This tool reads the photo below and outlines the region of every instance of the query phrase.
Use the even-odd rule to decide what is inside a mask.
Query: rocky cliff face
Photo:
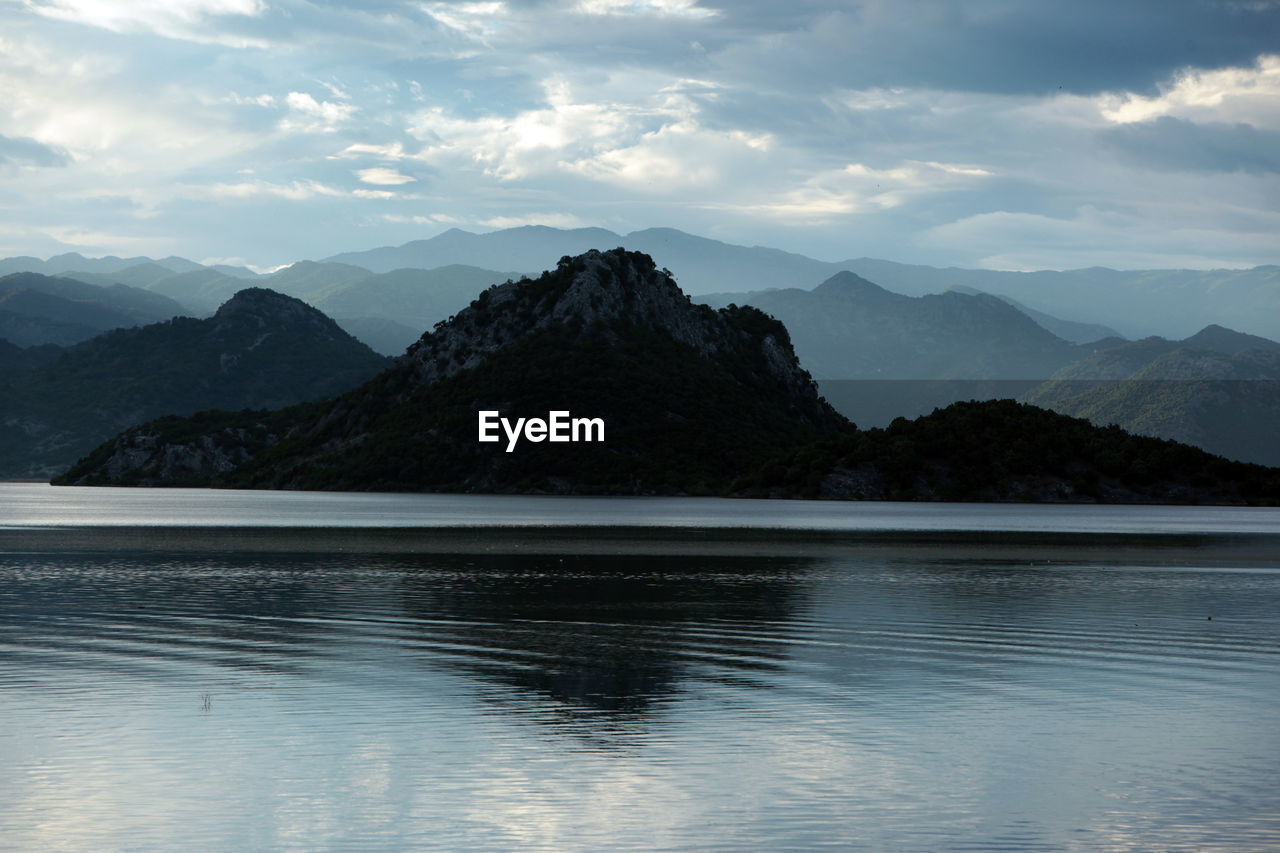
[[[67,475],[65,482],[193,483],[285,488],[633,493],[713,493],[780,450],[841,433],[849,425],[819,397],[812,379],[800,368],[783,324],[752,308],[713,309],[692,303],[648,256],[618,249],[566,258],[541,277],[493,286],[453,317],[426,334],[387,373],[318,408],[278,413],[276,429],[244,418],[195,429],[182,422],[147,425],[117,439]],[[509,417],[543,417],[556,409],[605,422],[605,441],[597,443],[525,443],[515,450],[477,442],[477,411],[496,410]],[[241,428],[263,440],[240,441]]]
[[[667,271],[657,269],[648,255],[620,250],[605,252],[593,250],[574,258],[562,258],[556,270],[536,280],[511,281],[484,291],[471,305],[426,335],[409,351],[407,360],[420,382],[429,384],[478,366],[486,357],[548,327],[596,328],[612,341],[619,338],[613,327],[620,322],[656,329],[703,357],[715,358],[739,349],[747,337],[758,347],[770,374],[802,393],[811,383],[809,377],[799,370],[785,326],[749,308],[717,313],[690,301]],[[734,329],[732,320],[749,314],[762,335],[743,328]]]

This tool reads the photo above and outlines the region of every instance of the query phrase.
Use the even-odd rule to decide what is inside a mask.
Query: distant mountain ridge
[[[0,277],[0,338],[21,347],[35,346],[48,343],[65,346],[80,342],[110,329],[133,326],[165,319],[183,313],[183,307],[173,300],[141,289],[116,284],[108,287],[99,287],[76,280],[20,271]]]
[[[1090,352],[1087,348],[1062,340],[1005,301],[984,293],[947,292],[914,297],[894,293],[853,273],[844,270],[811,290],[784,289],[738,294],[712,294],[702,298],[714,307],[735,303],[751,305],[780,319],[788,328],[800,359],[818,379],[1003,379],[1046,378]]]
[[[1280,466],[1280,343],[1212,325],[1181,341],[1152,338],[1127,343],[1097,353],[1060,371],[1049,381],[1020,396],[1023,401],[1087,420],[1099,425],[1116,424],[1135,434],[1161,437],[1194,445],[1228,458]]]
[[[1280,266],[1271,265],[1239,270],[1146,270],[1120,271],[1103,268],[1026,272],[928,267],[863,257],[829,263],[773,248],[739,246],[666,228],[651,228],[622,235],[602,228],[560,229],[543,226],[524,226],[481,234],[452,229],[435,237],[398,246],[338,254],[327,259],[384,272],[394,268],[464,263],[533,273],[551,266],[562,255],[622,245],[650,254],[658,264],[680,271],[681,288],[692,295],[783,288],[810,289],[840,271],[850,271],[899,294],[920,296],[961,286],[1008,296],[1027,308],[1069,321],[1111,326],[1130,338],[1154,334],[1189,335],[1210,321],[1261,336],[1280,338]]]
[[[1108,326],[1096,323],[1084,323],[1061,319],[1052,315],[1031,308],[1010,297],[999,294],[989,294],[1006,302],[1033,319],[1036,323],[1060,338],[1074,343],[1087,344],[1109,339],[1122,338],[1120,333]],[[959,285],[949,289],[954,291],[974,295],[985,292],[970,287]]]
[[[385,273],[408,268],[433,269],[457,264],[532,275],[553,266],[560,257],[625,245],[650,254],[660,266],[680,270],[680,282],[687,293],[743,292],[777,288],[811,289],[840,271],[850,271],[894,292],[918,297],[962,286],[1001,295],[1028,311],[1045,313],[1060,321],[1107,326],[1132,339],[1155,334],[1182,338],[1211,323],[1270,338],[1280,338],[1280,266],[1270,265],[1250,269],[1117,271],[1103,268],[1024,272],[930,267],[862,257],[830,262],[762,246],[742,246],[688,234],[672,228],[650,228],[623,235],[601,228],[560,229],[543,226],[524,226],[479,234],[456,229],[399,246],[342,253],[323,260]],[[254,276],[250,270],[233,267],[202,267],[184,259],[109,258],[89,259],[71,253],[49,259],[13,258],[0,261],[0,272],[25,270],[48,273],[117,274],[131,267],[151,263],[199,278],[213,272],[235,279]],[[209,310],[235,291],[201,278],[204,283],[189,289],[207,288],[204,307],[190,304],[192,310]],[[178,293],[179,280],[173,280],[161,291],[187,305],[196,299]],[[1075,336],[1062,327],[1056,333],[1072,340]]]

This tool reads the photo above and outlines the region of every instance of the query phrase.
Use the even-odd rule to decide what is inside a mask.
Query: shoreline
[[[132,551],[211,554],[222,553],[436,554],[549,555],[671,555],[876,558],[900,560],[977,559],[1047,564],[1116,563],[1164,568],[1218,566],[1280,570],[1280,535],[1264,533],[1173,533],[904,530],[829,531],[773,528],[543,525],[533,526],[337,527],[100,526],[64,526],[0,527],[0,553],[76,553]]]

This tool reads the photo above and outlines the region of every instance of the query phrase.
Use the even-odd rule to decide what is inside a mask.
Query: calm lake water
[[[1212,508],[1024,507],[97,490],[0,483],[0,850],[467,850],[1275,851],[1280,845],[1280,511]]]

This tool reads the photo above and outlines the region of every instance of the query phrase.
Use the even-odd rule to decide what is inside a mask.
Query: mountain
[[[1104,268],[1028,272],[927,267],[864,257],[830,262],[763,247],[746,247],[690,235],[675,229],[655,228],[622,235],[600,228],[559,229],[542,226],[526,226],[480,234],[452,229],[433,238],[391,247],[335,255],[327,260],[358,265],[380,273],[403,267],[436,267],[456,263],[532,272],[546,268],[562,255],[623,245],[651,254],[658,264],[680,271],[680,284],[690,294],[763,290],[767,288],[811,288],[841,271],[850,271],[899,294],[921,296],[960,286],[1008,296],[1027,308],[1077,323],[1096,324],[1101,320],[1128,338],[1154,334],[1186,335],[1210,321],[1259,335],[1280,337],[1280,267],[1272,265],[1250,269],[1117,271]]]
[[[49,343],[65,346],[90,338],[108,329],[134,326],[175,316],[184,312],[183,307],[170,299],[135,288],[118,285],[102,287],[66,278],[24,272],[10,274],[0,278],[0,337],[22,347]]]
[[[0,259],[0,275],[16,272],[36,272],[48,275],[59,275],[69,273],[83,273],[102,274],[115,273],[136,266],[154,263],[175,272],[187,272],[204,268],[199,264],[183,258],[172,256],[158,260],[143,257],[123,258],[112,256],[89,258],[74,252],[51,257],[46,260],[28,256],[15,257]],[[227,273],[252,276],[252,272],[242,267],[225,266],[219,265],[218,269]]]
[[[420,329],[380,317],[338,317],[334,320],[345,331],[380,354],[388,356],[399,356],[422,335]]]
[[[1114,270],[1100,267],[1062,271],[1046,270],[1027,272],[928,267],[866,258],[844,262],[845,268],[876,281],[894,291],[909,294],[924,294],[960,286],[1006,295],[1029,307],[1064,319],[1089,323],[1101,319],[1131,339],[1156,334],[1178,336],[1190,334],[1209,321],[1263,336],[1280,337],[1280,266],[1270,265],[1246,269],[1191,270]]]
[[[146,262],[108,273],[74,272],[78,279],[90,283],[108,286],[118,284],[143,289],[177,301],[186,307],[185,313],[203,316],[211,313],[220,305],[246,286],[246,280],[216,270],[204,268],[176,271],[152,262]]]
[[[506,273],[464,265],[451,265],[430,270],[402,269],[371,275],[334,285],[304,297],[317,308],[334,317],[350,317],[363,316],[391,320],[417,329],[419,333],[466,307],[479,292],[496,283],[519,277],[519,273]]]
[[[456,264],[496,267],[530,273],[548,268],[563,256],[624,245],[651,255],[664,265],[679,270],[682,289],[694,295],[717,290],[789,286],[809,288],[842,269],[839,265],[765,247],[744,247],[696,236],[670,228],[652,228],[623,235],[601,228],[558,229],[545,226],[524,226],[481,234],[451,229],[431,239],[414,241],[400,246],[334,255],[329,261],[357,264],[382,273],[398,267],[428,268]]]
[[[1088,422],[1010,400],[956,403],[914,420],[899,419],[884,429],[858,430],[783,456],[734,485],[739,495],[871,500],[1188,504],[1280,505],[1280,469],[1230,461],[1185,444],[1128,434],[1118,427],[1098,428]]]
[[[56,360],[64,352],[62,347],[50,344],[27,347],[20,347],[0,337],[0,382],[4,376],[42,366]]]
[[[1136,434],[1161,437],[1191,444],[1227,458],[1280,466],[1280,343],[1211,325],[1182,341],[1148,338],[1101,351],[1059,372],[1050,380],[1022,395],[1021,400],[1103,425],[1115,423]]]
[[[1090,351],[1058,338],[1007,302],[983,293],[970,294],[953,291],[914,298],[893,293],[848,271],[839,273],[812,290],[788,289],[736,294],[711,294],[703,299],[714,307],[734,303],[749,304],[778,318],[788,327],[802,363],[819,379],[999,379],[1046,378]]]
[[[1191,334],[1209,322],[1257,335],[1280,339],[1280,266],[1270,265],[1246,269],[1190,270],[1119,270],[1103,269],[1019,271],[927,267],[864,257],[829,262],[766,247],[742,246],[692,235],[670,228],[652,228],[623,235],[601,228],[560,229],[543,226],[526,226],[479,234],[452,229],[427,240],[332,256],[324,261],[360,267],[379,274],[407,268],[432,269],[456,264],[533,274],[554,264],[559,257],[623,245],[651,254],[659,265],[680,270],[680,283],[688,294],[755,291],[771,288],[811,288],[841,271],[849,271],[903,295],[922,296],[961,286],[1000,295],[1027,311],[1050,315],[1047,328],[1067,340],[1081,341],[1093,333],[1052,322],[1105,326],[1131,339],[1156,334],[1177,337]],[[256,275],[243,267],[202,266],[180,258],[87,258],[73,253],[48,259],[14,258],[0,260],[0,273],[26,271],[47,273],[116,273],[151,262],[176,272],[215,272],[235,280]],[[210,310],[235,289],[214,295],[210,304],[198,304],[166,286],[159,290],[199,312]],[[296,295],[302,294],[285,285],[254,281]]]
[[[525,226],[477,235],[454,227],[430,239],[413,241],[398,247],[385,247],[364,251],[344,253],[323,259],[327,262],[354,264],[376,272],[388,272],[405,268],[432,269],[455,264],[479,267],[497,267],[531,273],[552,267],[560,257],[579,254],[592,249],[607,249],[623,244],[620,236],[603,228],[560,229],[543,226]]]
[[[54,362],[11,376],[2,392],[6,402],[0,422],[0,476],[27,476],[59,470],[118,431],[164,414],[185,414],[211,408],[234,410],[286,406],[306,400],[321,399],[352,388],[386,367],[389,362],[341,330],[332,320],[299,301],[261,288],[243,289],[207,320],[179,317],[161,323],[109,332],[70,349]]]
[[[694,303],[644,254],[618,249],[566,258],[539,278],[495,285],[423,338],[387,372],[333,401],[275,413],[242,413],[215,419],[164,419],[133,429],[105,444],[58,481],[71,483],[204,484],[281,488],[378,490],[519,491],[628,494],[721,493],[732,478],[786,448],[838,435],[848,424],[818,397],[811,379],[798,365],[783,325],[752,308],[713,309]],[[556,443],[538,441],[481,443],[477,439],[478,411],[495,411],[512,420],[562,411],[603,421],[604,441]]]
[[[1271,352],[1280,352],[1280,342],[1259,336],[1241,333],[1212,323],[1181,342],[1183,348],[1215,352],[1231,355],[1236,355],[1252,350],[1259,350]]]
[[[368,269],[347,264],[327,262],[318,262],[303,260],[261,278],[260,283],[279,292],[305,299],[332,287],[366,278],[372,273]]]
[[[339,321],[343,327],[379,352],[399,354],[427,328],[465,307],[478,292],[496,282],[520,276],[515,274],[456,264],[434,269],[399,269],[377,275],[364,268],[341,263],[301,261],[268,275],[256,277],[253,283],[300,299]],[[105,274],[79,274],[88,281],[105,284],[117,281],[175,298],[199,315],[206,315],[247,285],[245,280],[206,267],[178,273],[152,262]]]
[[[1104,340],[1121,338],[1118,332],[1107,326],[1095,323],[1083,323],[1062,319],[1031,308],[1009,297],[998,294],[991,294],[1011,305],[1030,317],[1039,325],[1058,337],[1071,342],[1086,344]],[[973,288],[959,285],[948,289],[974,295],[984,292]]]

